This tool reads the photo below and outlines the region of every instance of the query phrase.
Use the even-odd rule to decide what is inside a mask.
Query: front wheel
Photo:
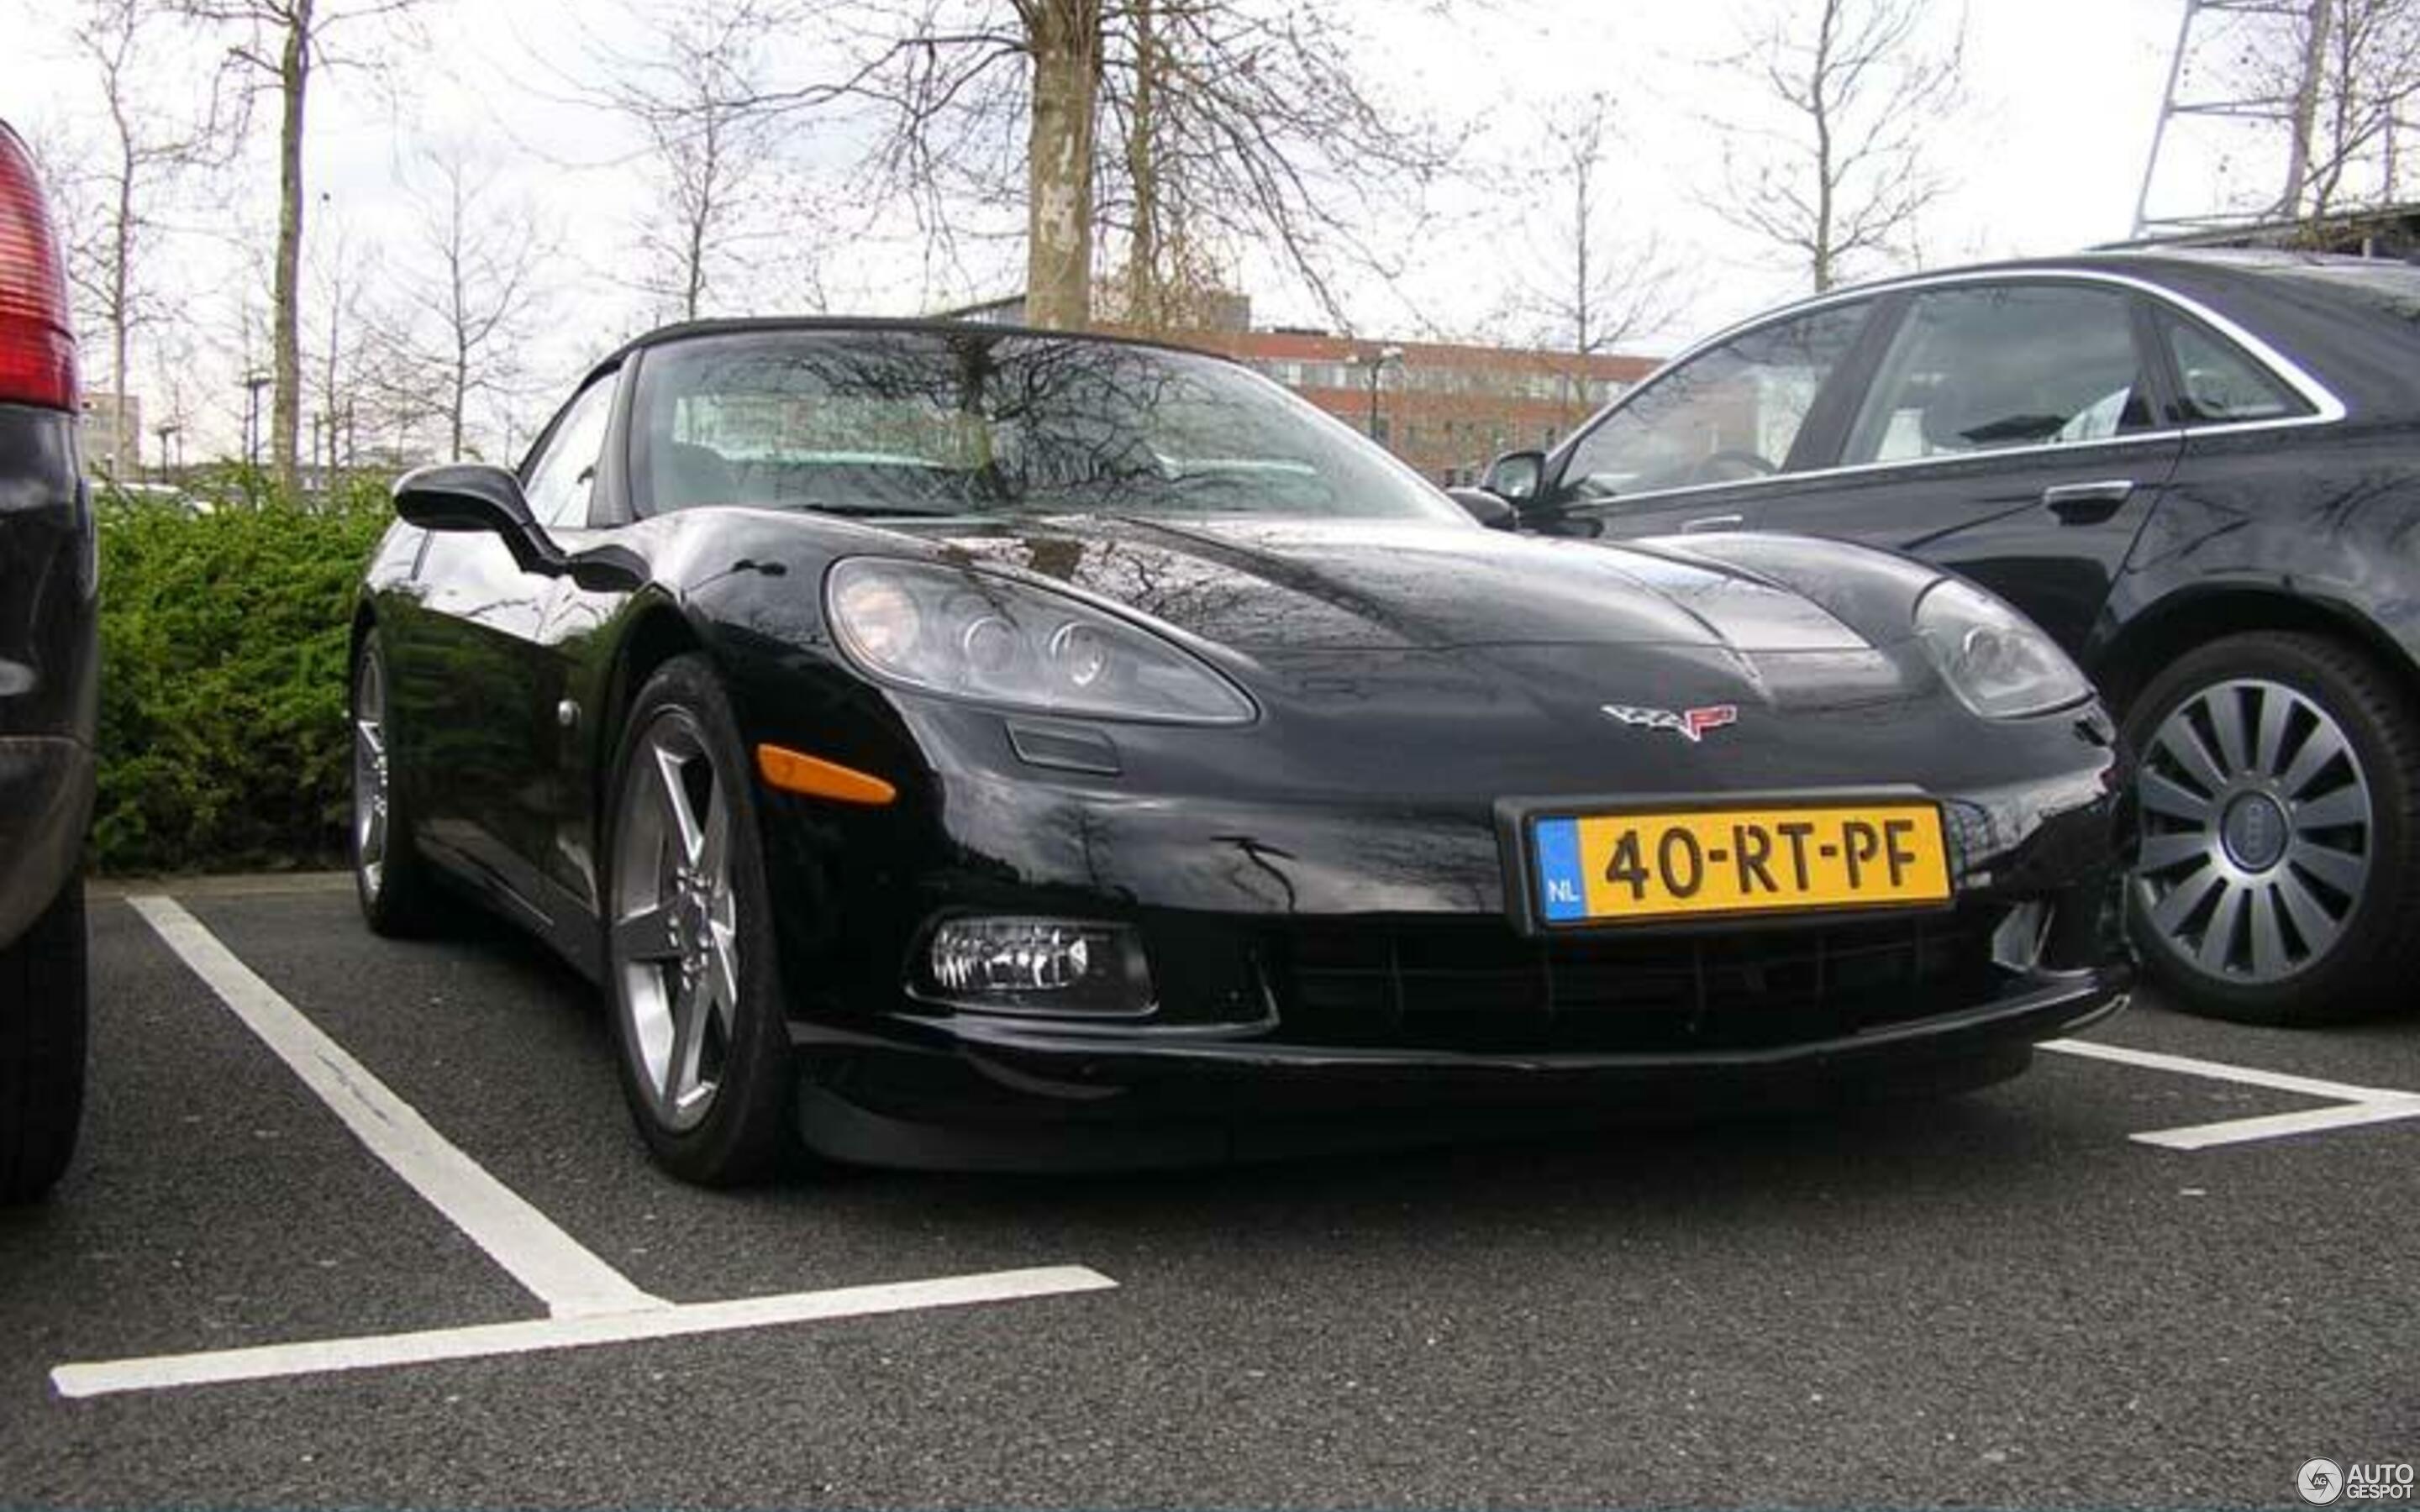
[[[374,933],[393,938],[427,933],[439,919],[441,904],[427,865],[415,850],[410,813],[393,765],[392,680],[381,637],[374,628],[363,637],[354,663],[350,704],[352,733],[351,821],[349,831],[349,849],[362,916]]]
[[[606,899],[608,973],[626,1098],[640,1133],[659,1165],[685,1180],[706,1185],[734,1185],[769,1174],[792,1147],[793,1072],[748,764],[726,697],[703,658],[682,656],[652,675],[634,702],[614,769]]]
[[[2404,693],[2371,657],[2331,639],[2301,633],[2225,637],[2179,658],[2143,690],[2127,711],[2127,735],[2137,759],[2142,845],[2130,896],[2132,927],[2147,968],[2191,1011],[2240,1021],[2298,1026],[2356,1017],[2407,1001],[2410,974],[2420,965],[2420,734]]]

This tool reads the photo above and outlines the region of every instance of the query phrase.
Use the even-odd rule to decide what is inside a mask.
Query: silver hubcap
[[[2249,984],[2281,981],[2316,963],[2335,946],[2362,893],[2373,850],[2373,811],[2366,777],[2342,728],[2323,709],[2297,690],[2266,679],[2240,679],[2204,688],[2169,714],[2144,750],[2138,786],[2145,835],[2134,887],[2136,907],[2162,947],[2207,976]]]
[[[640,738],[620,795],[614,854],[611,950],[628,1036],[653,1114],[664,1127],[676,1131],[695,1127],[710,1109],[732,1046],[738,1002],[738,958],[730,859],[730,809],[722,775],[717,771],[694,720],[681,710],[666,710],[656,717]]]
[[[356,863],[364,889],[374,899],[381,888],[388,830],[389,779],[382,665],[376,655],[362,657],[354,691],[352,797]]]

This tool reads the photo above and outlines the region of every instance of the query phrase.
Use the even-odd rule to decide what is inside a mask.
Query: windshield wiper
[[[936,508],[907,504],[807,500],[787,502],[784,506],[808,512],[828,514],[845,517],[945,517],[966,514],[967,510],[947,507]]]

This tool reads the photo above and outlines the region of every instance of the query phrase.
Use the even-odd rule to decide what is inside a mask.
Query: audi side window
[[[597,379],[573,400],[538,455],[533,458],[525,472],[524,491],[536,520],[549,529],[586,526],[589,519],[589,503],[595,471],[611,414],[615,376],[610,374]]]
[[[2173,316],[2164,316],[2162,325],[2180,382],[2180,392],[2171,404],[2170,423],[2183,424],[2235,423],[2276,419],[2308,413],[2308,407],[2249,356],[2203,329]]]
[[[2045,284],[1947,288],[1916,295],[1891,342],[1851,431],[1842,462],[1850,465],[1952,456],[2020,446],[2070,444],[2105,440],[2154,425],[2132,328],[2130,296],[2112,290]]]
[[[1564,471],[1566,491],[1582,500],[1603,500],[1690,486],[1743,480],[1782,471],[1823,384],[1852,348],[1871,308],[1869,301],[1815,311],[1757,329],[1699,355],[1637,393],[1580,441]]]

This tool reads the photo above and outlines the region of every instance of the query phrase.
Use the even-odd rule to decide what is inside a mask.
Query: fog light
[[[935,928],[926,951],[924,995],[978,1010],[1085,1016],[1142,1014],[1152,1007],[1151,980],[1140,940],[1129,926],[1063,919],[975,918],[946,920]]]

